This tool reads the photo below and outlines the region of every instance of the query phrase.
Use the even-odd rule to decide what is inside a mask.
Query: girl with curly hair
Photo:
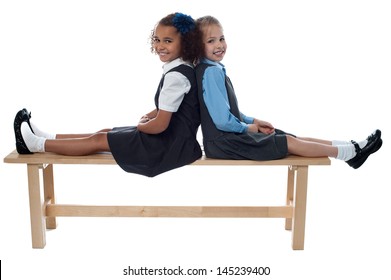
[[[155,98],[155,109],[142,116],[137,126],[118,127],[111,129],[104,129],[92,134],[60,134],[54,135],[43,132],[30,120],[31,114],[25,109],[20,110],[15,117],[14,126],[17,151],[22,154],[26,154],[38,152],[50,152],[64,155],[77,156],[87,155],[100,152],[111,152],[118,165],[125,171],[152,177],[162,173],[191,163],[200,158],[202,154],[200,146],[196,139],[196,135],[200,122],[199,105],[197,95],[197,86],[193,63],[197,58],[197,53],[200,48],[195,48],[200,41],[194,19],[187,15],[180,13],[174,13],[168,15],[159,21],[151,33],[151,50],[164,62],[163,69],[163,75],[158,86]]]

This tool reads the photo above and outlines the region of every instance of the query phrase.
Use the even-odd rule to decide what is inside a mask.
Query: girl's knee
[[[287,142],[288,146],[293,143],[298,139],[290,135],[286,135]]]
[[[292,153],[293,151],[297,149],[297,148],[302,142],[301,140],[293,136],[289,135],[287,135],[287,145],[288,151]]]
[[[112,130],[113,129],[106,128],[108,129],[104,129],[100,130],[97,132],[95,133],[104,133],[102,132],[106,133]]]
[[[97,149],[102,150],[107,150],[108,148],[107,132],[97,132],[90,137],[90,141],[91,141],[93,146],[97,147]]]
[[[95,134],[95,139],[100,142],[101,142],[107,139],[107,132],[101,131],[103,132],[99,132]]]

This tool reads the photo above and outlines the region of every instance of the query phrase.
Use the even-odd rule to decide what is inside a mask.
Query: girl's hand
[[[156,115],[157,116],[153,117],[149,114],[148,113],[147,118],[143,117],[141,119],[138,125],[137,124],[137,129],[141,132],[148,134],[158,134],[166,130],[170,123],[171,118],[173,113],[168,111],[160,110],[159,110]],[[145,122],[140,122],[142,121],[147,121]]]
[[[142,116],[139,122],[140,123],[145,123],[149,121],[150,119],[147,115],[143,115],[145,116]]]
[[[258,126],[255,124],[248,124],[247,127],[247,132],[256,133],[258,132]]]
[[[265,134],[270,134],[274,132],[275,130],[275,129],[272,124],[271,124],[268,122],[256,119],[254,119],[254,124],[258,125],[257,126],[258,131]]]

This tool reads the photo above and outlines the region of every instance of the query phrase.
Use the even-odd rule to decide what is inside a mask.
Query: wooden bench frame
[[[331,165],[329,157],[311,158],[292,156],[279,160],[267,161],[235,160],[227,160],[211,159],[203,157],[191,165],[214,166],[288,166],[286,205],[282,206],[151,206],[95,206],[77,205],[55,204],[55,198],[53,164],[90,164],[109,165],[117,164],[110,153],[96,154],[88,156],[63,156],[50,153],[38,153],[27,155],[19,155],[15,150],[3,159],[5,163],[27,164],[30,211],[32,243],[32,248],[44,248],[46,244],[46,229],[56,229],[56,217],[189,217],[254,217],[258,218],[262,217],[285,218],[285,230],[292,230],[292,249],[297,250],[304,250],[306,205],[308,172],[309,165]],[[40,169],[43,175],[43,193],[41,193]]]

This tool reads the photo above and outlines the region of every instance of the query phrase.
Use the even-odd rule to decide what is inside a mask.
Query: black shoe
[[[349,166],[353,167],[355,169],[359,168],[367,159],[370,155],[374,153],[380,149],[382,145],[381,132],[381,131],[377,129],[367,138],[368,144],[367,142],[366,146],[361,149],[358,144],[354,141],[351,141],[355,147],[357,153],[355,157],[350,160],[346,161],[347,162]]]
[[[20,154],[32,154],[27,147],[23,138],[21,131],[21,126],[23,122],[27,122],[31,128],[29,121],[31,114],[25,109],[21,109],[16,115],[14,121],[14,128],[17,152]]]

